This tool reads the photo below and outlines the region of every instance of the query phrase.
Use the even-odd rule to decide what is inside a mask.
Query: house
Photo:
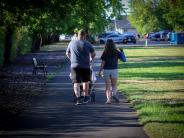
[[[122,20],[112,20],[112,22],[109,26],[107,30],[110,31],[115,31],[121,33],[129,32],[137,34],[137,33],[136,29],[132,26],[131,25],[128,19],[128,16],[127,15],[123,15],[123,16]]]

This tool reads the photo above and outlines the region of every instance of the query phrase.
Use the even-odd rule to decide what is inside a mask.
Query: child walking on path
[[[103,69],[103,73],[105,81],[105,89],[107,101],[106,102],[107,104],[111,104],[112,100],[112,98],[114,99],[116,103],[119,103],[119,100],[116,94],[117,93],[117,89],[118,71],[118,58],[120,58],[118,54],[118,52],[119,52],[114,43],[112,39],[108,39],[105,46],[103,53],[102,51],[101,60],[102,60],[99,72],[100,77]]]

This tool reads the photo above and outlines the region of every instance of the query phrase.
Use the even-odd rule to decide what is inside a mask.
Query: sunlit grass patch
[[[148,123],[150,124],[146,124],[144,128],[146,132],[147,131],[151,132],[149,134],[150,138],[183,138],[184,134],[184,124],[170,123]]]
[[[165,99],[183,99],[184,101],[184,81],[182,80],[163,80],[151,80],[147,81],[145,80],[139,81],[131,80],[123,81],[123,83],[120,79],[119,83],[120,87],[119,88],[123,90],[124,89],[128,89],[128,95],[129,95],[131,99],[137,95],[135,94],[141,95],[142,92],[142,96],[141,98],[145,100],[158,99],[162,100]]]
[[[137,48],[125,49],[126,54],[128,62],[119,64],[119,78],[118,89],[124,93],[132,104],[132,106],[136,109],[140,119],[140,122],[145,125],[145,129],[147,133],[155,138],[169,138],[174,136],[184,137],[183,133],[179,134],[175,134],[180,132],[181,128],[184,123],[184,47],[171,47],[161,48],[155,47],[153,48]],[[175,128],[172,127],[174,131],[170,132],[169,137],[166,133],[171,129],[166,125],[171,125],[171,124],[175,125]],[[159,131],[156,135],[156,131]],[[156,125],[162,125],[160,126]]]
[[[57,43],[46,45],[43,47],[41,47],[41,51],[56,51],[63,50],[63,48],[66,48],[69,43],[70,42],[59,42]]]
[[[144,98],[144,99],[151,100],[180,100],[178,99],[183,100],[184,100],[184,92],[171,92],[169,93],[160,93],[156,95],[155,94],[155,93],[149,95],[145,95]]]
[[[162,80],[165,79],[169,80],[174,79],[184,79],[184,60],[180,62],[172,61],[174,62],[163,61],[165,62],[158,61],[160,62],[154,61],[144,61],[144,60],[140,62],[128,62],[124,64],[120,64],[119,69],[119,75],[121,78],[128,79],[144,79],[148,80],[149,79],[153,80],[154,79],[158,79]]]
[[[170,46],[172,47],[145,47],[147,48],[143,47],[135,48],[136,47],[128,49],[124,49],[124,51],[128,57],[151,57],[149,56],[154,57],[165,56],[169,57],[178,56],[176,57],[183,56],[184,47],[174,47]]]
[[[172,123],[184,123],[184,102],[176,102],[174,103],[170,101],[151,101],[152,102],[148,101],[150,102],[143,102],[140,104],[139,105],[135,105],[135,107],[138,111],[138,113],[140,116],[140,121],[142,124],[146,124],[152,122],[158,122],[163,123],[167,122]]]

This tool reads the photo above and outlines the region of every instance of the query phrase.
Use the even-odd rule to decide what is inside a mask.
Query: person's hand
[[[98,75],[100,78],[101,75],[101,71],[99,71]]]
[[[101,77],[103,76],[101,71],[99,71],[98,76]]]

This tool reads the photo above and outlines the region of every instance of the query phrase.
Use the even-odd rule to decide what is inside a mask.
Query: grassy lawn
[[[67,46],[69,43],[70,42],[60,42],[56,43],[47,45],[44,45],[43,48],[42,46],[40,50],[43,51],[56,51],[65,50]]]
[[[137,47],[133,48],[125,48],[124,50],[126,54],[128,62],[124,63],[120,63],[119,70],[119,80],[118,89],[124,93],[128,98],[134,108],[136,109],[140,119],[141,124],[143,124],[144,128],[148,135],[152,138],[184,138],[184,75],[184,47],[155,47],[141,48]]]

